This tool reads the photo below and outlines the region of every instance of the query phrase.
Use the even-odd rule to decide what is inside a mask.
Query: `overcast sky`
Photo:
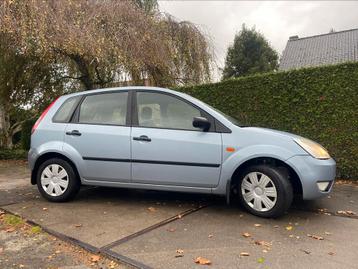
[[[210,36],[215,51],[216,61],[219,67],[223,67],[226,52],[227,48],[233,40],[235,33],[239,31],[243,23],[250,27],[255,26],[257,30],[264,34],[271,44],[278,52],[281,55],[289,37],[295,35],[302,37],[315,35],[329,32],[332,28],[337,31],[358,28],[358,1],[264,1],[260,2],[252,1],[159,1],[160,9],[171,14],[175,17],[181,20],[188,20],[196,24]],[[219,78],[219,74],[214,74],[215,80]]]

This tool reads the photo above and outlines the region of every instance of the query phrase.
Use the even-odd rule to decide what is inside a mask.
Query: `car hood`
[[[271,129],[267,128],[255,127],[244,127],[245,131],[247,131],[258,134],[267,135],[280,138],[287,139],[291,140],[295,138],[299,138],[302,137],[288,132]]]

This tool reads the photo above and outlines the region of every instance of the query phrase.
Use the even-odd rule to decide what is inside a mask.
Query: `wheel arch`
[[[60,153],[56,152],[47,152],[37,158],[33,169],[31,173],[31,184],[34,185],[36,184],[36,176],[38,172],[38,170],[41,164],[45,161],[52,158],[58,158],[68,162],[70,164],[74,171],[78,179],[80,179],[80,176],[78,170],[76,166],[72,160],[66,156]]]
[[[254,165],[267,165],[279,168],[286,172],[288,174],[288,178],[292,186],[295,196],[299,196],[302,197],[303,191],[301,180],[296,172],[290,165],[283,161],[279,159],[272,157],[256,157],[245,161],[236,168],[232,175],[230,179],[230,186],[231,186],[230,190],[233,190],[235,187],[235,185],[239,179],[242,172],[247,168]]]

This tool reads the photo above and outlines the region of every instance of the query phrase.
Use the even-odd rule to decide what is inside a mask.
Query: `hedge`
[[[0,149],[0,160],[26,160],[27,158],[27,151],[22,149]]]
[[[288,131],[317,141],[326,147],[337,163],[337,175],[341,178],[358,179],[358,66],[358,62],[336,65],[257,75],[228,80],[222,82],[181,88],[177,90],[187,93],[201,100],[238,119],[243,125],[258,126]]]

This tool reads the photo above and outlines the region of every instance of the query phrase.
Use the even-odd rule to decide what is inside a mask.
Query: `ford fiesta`
[[[306,200],[319,198],[331,192],[335,177],[336,164],[324,148],[311,140],[292,134],[268,129],[242,126],[232,118],[196,99],[188,95],[167,89],[147,87],[127,87],[95,90],[66,95],[58,98],[45,110],[33,127],[31,138],[31,148],[28,155],[32,184],[37,184],[40,193],[49,201],[58,202],[67,201],[74,197],[82,185],[89,185],[203,193],[208,193],[225,196],[228,202],[233,193],[250,213],[263,217],[277,217],[282,215],[289,207],[295,194]]]

